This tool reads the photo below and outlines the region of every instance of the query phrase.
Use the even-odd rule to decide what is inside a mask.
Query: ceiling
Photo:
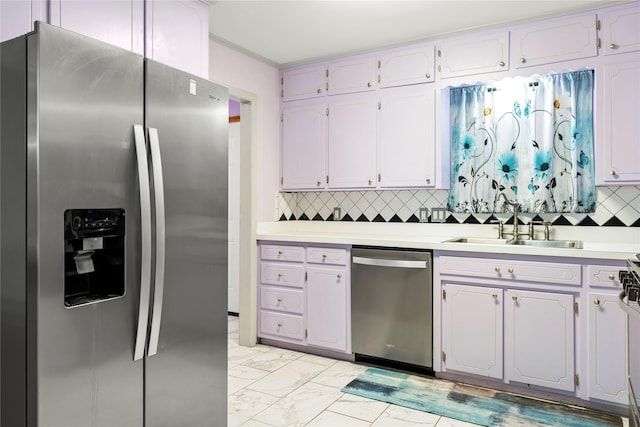
[[[444,35],[559,15],[628,2],[605,0],[506,0],[494,1],[472,0],[293,0],[210,0],[210,33],[216,41],[256,57],[279,68],[307,63],[420,41]]]

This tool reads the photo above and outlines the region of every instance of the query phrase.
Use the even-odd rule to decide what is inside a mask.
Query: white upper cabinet
[[[430,87],[410,87],[385,90],[380,96],[379,125],[379,184],[381,188],[426,187],[432,187],[435,183],[434,175],[435,159],[435,112],[434,89]]]
[[[416,84],[425,83],[434,81],[434,45],[430,44],[418,47],[395,49],[382,52],[378,55],[378,77],[379,87],[383,88]]]
[[[375,97],[370,94],[359,94],[358,96],[352,95],[336,97],[329,100],[328,143],[328,152],[329,188],[376,188],[376,134],[377,102]]]
[[[519,26],[511,32],[511,56],[514,66],[518,68],[597,56],[596,17],[595,13],[564,18],[541,21],[536,23]]]
[[[326,107],[324,103],[303,101],[295,103],[287,104],[282,113],[282,173],[281,184],[282,190],[321,189],[326,189]]]
[[[603,125],[597,129],[602,136],[597,145],[596,171],[598,184],[613,185],[637,185],[640,181],[640,145],[637,140],[640,133],[640,121],[637,116],[640,109],[640,53],[611,57],[615,62],[605,64],[602,78],[598,83],[602,95],[597,99],[600,117],[597,121]]]
[[[208,5],[198,0],[175,0],[169,1],[155,0],[147,2],[147,35],[146,56],[156,61],[207,79],[209,78],[209,20]]]
[[[599,15],[601,35],[601,48],[605,55],[617,54],[640,50],[640,6],[636,4],[636,6],[628,8],[612,10]]]
[[[323,64],[282,71],[282,97],[283,101],[291,101],[324,96],[326,92],[327,78],[327,67]]]
[[[125,0],[121,1],[103,0],[82,1],[74,0],[51,0],[50,5],[50,23],[61,27],[122,48],[140,54],[144,54],[144,13],[145,3],[141,0]]]
[[[509,70],[509,31],[500,31],[502,32],[487,33],[445,40],[438,43],[437,55],[439,60],[438,70],[440,78],[445,78]]]
[[[376,58],[373,56],[358,56],[343,60],[331,61],[328,66],[328,94],[332,95],[376,90]]]

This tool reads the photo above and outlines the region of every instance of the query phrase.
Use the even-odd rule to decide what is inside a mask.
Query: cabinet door
[[[307,344],[342,351],[347,351],[347,309],[348,279],[345,268],[307,267],[307,305],[306,309],[307,323]]]
[[[595,13],[581,16],[542,21],[542,22],[520,26],[511,32],[511,41],[513,62],[517,68],[597,56],[596,20]]]
[[[329,188],[376,188],[376,132],[377,102],[373,96],[347,95],[329,101],[328,159],[329,183]]]
[[[626,334],[627,325],[625,313],[618,306],[618,294],[588,293],[588,312],[589,340],[588,344],[589,358],[589,397],[624,404],[628,403],[626,365],[627,367]]]
[[[432,44],[414,48],[409,48],[397,49],[386,51],[380,54],[378,58],[379,86],[383,88],[416,84],[430,82],[434,81],[434,47]]]
[[[640,55],[637,55],[638,60],[630,62],[605,64],[604,69],[604,101],[604,117],[597,119],[604,129],[604,136],[601,142],[605,150],[602,157],[604,162],[599,169],[598,174],[599,180],[610,185],[633,184],[640,183],[640,144],[638,144],[638,135],[640,135],[640,120],[638,120],[638,111],[640,111]]]
[[[501,379],[503,375],[503,323],[502,290],[498,288],[489,288],[477,286],[447,284],[443,286],[445,295],[443,302],[443,348],[445,355],[443,362],[447,370],[452,370]]]
[[[379,172],[380,187],[386,188],[401,187],[432,187],[435,183],[434,175],[435,163],[435,111],[434,92],[432,88],[421,89],[409,88],[401,88],[392,90],[383,94],[380,101],[379,122],[379,157],[380,161]]]
[[[144,51],[144,0],[125,0],[121,1],[103,0],[82,1],[72,0],[51,0],[50,5],[50,12],[51,24],[106,42],[142,55]]]
[[[439,42],[438,53],[439,61],[438,70],[442,78],[446,78],[467,75],[500,71],[505,71],[509,69],[509,32],[505,31],[496,33],[481,34],[447,40]]]
[[[574,312],[573,295],[515,290],[506,290],[505,295],[505,371],[507,380],[573,392],[575,388],[574,381],[575,368],[574,355]]]
[[[198,0],[155,0],[147,2],[147,13],[146,56],[156,61],[195,75],[208,79],[209,75],[209,20],[208,5]]]
[[[349,93],[375,90],[376,70],[376,61],[374,56],[368,57],[357,57],[336,61],[329,63],[328,90],[329,95]]]
[[[283,101],[289,101],[320,97],[325,95],[327,76],[327,67],[323,64],[282,71],[282,95]]]
[[[318,189],[325,189],[326,182],[326,104],[301,104],[296,103],[296,106],[284,106],[282,114],[282,177],[281,182],[283,190]]]
[[[600,17],[601,28],[602,46],[605,55],[609,55],[623,53],[640,50],[640,6],[634,6],[634,7],[615,10],[603,13]]]

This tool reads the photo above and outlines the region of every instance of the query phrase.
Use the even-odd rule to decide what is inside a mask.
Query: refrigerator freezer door
[[[133,124],[143,122],[143,57],[49,25],[39,25],[37,33],[29,38],[29,69],[32,77],[28,89],[28,169],[27,232],[29,265],[38,269],[29,269],[27,288],[37,296],[30,304],[37,322],[36,341],[27,350],[37,358],[37,414],[39,426],[85,427],[90,426],[143,426],[143,361],[133,362],[133,350],[137,320],[140,279],[140,207],[133,130]],[[64,269],[64,211],[70,209],[121,208],[125,213],[125,295],[120,298],[66,309],[63,302],[63,281],[66,274],[75,274]]]
[[[228,94],[225,88],[151,61],[147,61],[146,89],[147,99],[147,127],[156,129],[162,161],[165,214],[165,258],[164,290],[157,353],[146,358],[145,377],[146,427],[176,426],[193,427],[226,425],[227,377],[227,156]]]

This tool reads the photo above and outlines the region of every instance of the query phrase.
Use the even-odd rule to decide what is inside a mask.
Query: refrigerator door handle
[[[145,350],[148,322],[151,280],[150,272],[151,268],[151,259],[152,255],[151,250],[151,211],[150,190],[149,173],[144,128],[140,125],[134,125],[134,138],[138,170],[141,216],[141,277],[139,311],[133,361],[143,359]]]
[[[163,177],[158,132],[156,128],[149,128],[149,138],[153,173],[155,205],[156,235],[155,284],[153,310],[152,315],[148,352],[148,356],[152,356],[157,353],[162,313],[162,308],[164,284],[165,256],[165,218]]]

